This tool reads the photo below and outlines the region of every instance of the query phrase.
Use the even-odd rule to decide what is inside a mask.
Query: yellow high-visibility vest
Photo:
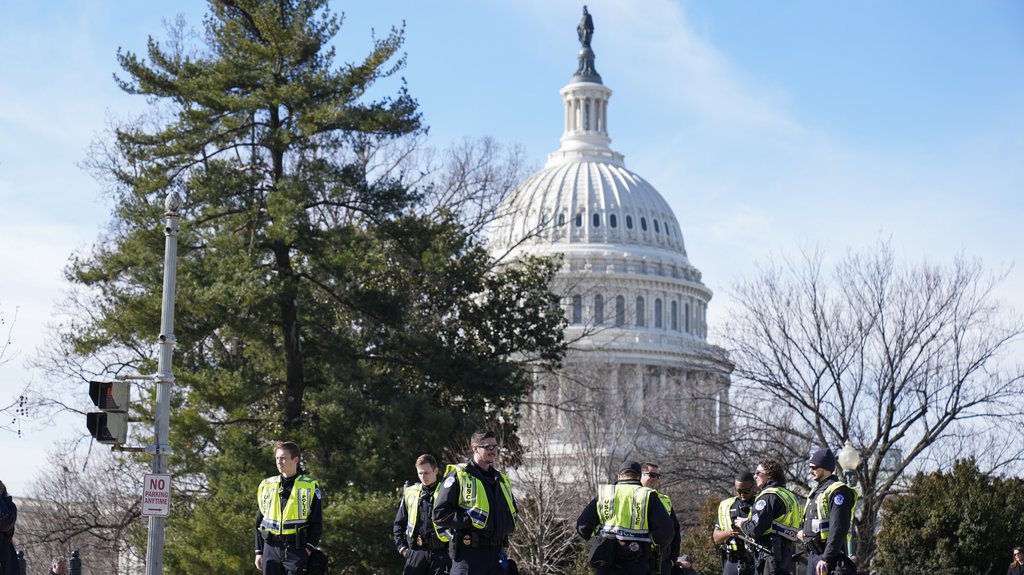
[[[422,483],[405,488],[403,495],[407,516],[407,525],[405,533],[407,541],[411,542],[413,538],[413,532],[418,518],[419,510],[419,499],[424,487]],[[436,524],[435,525],[431,516],[424,519],[430,522],[437,537],[442,541],[447,542],[449,538],[444,530],[439,530]],[[434,488],[435,496],[439,487],[439,481]]]
[[[257,492],[258,507],[264,517],[259,527],[277,535],[295,534],[296,530],[307,525],[313,499],[317,494],[318,484],[316,480],[304,475],[296,476],[289,498],[281,510],[279,489],[282,478],[278,475],[264,480],[259,486]]]
[[[734,504],[738,499],[738,496],[733,496],[720,502],[718,509],[718,528],[723,531],[731,531],[734,529],[732,523],[731,511]],[[734,551],[739,551],[739,546],[735,538],[731,538],[727,543],[729,548]],[[751,510],[749,509],[746,517],[749,519],[751,515]]]
[[[445,477],[454,471],[460,485],[458,506],[468,513],[473,526],[478,529],[482,529],[486,527],[489,515],[489,503],[483,482],[466,471],[467,464],[462,463],[455,465],[450,465],[446,468]],[[510,479],[503,473],[499,471],[498,484],[510,511],[513,521],[513,526],[518,521],[517,512],[511,493]]]
[[[796,534],[802,525],[802,515],[795,495],[789,490],[784,487],[770,487],[763,490],[759,496],[758,499],[767,494],[775,494],[784,502],[785,508],[785,512],[780,516],[774,517],[771,527],[763,534],[776,533],[790,540],[796,540]]]
[[[818,535],[822,541],[827,540],[829,529],[829,515],[828,502],[835,491],[841,487],[848,487],[848,485],[842,482],[837,480],[824,489],[817,497],[815,501],[819,532]],[[851,521],[854,515],[858,498],[857,491],[850,488],[854,495],[851,510]],[[810,505],[811,501],[810,495],[804,509],[805,517],[807,507]],[[848,542],[852,535],[849,531],[846,535]]]
[[[650,542],[650,537],[647,512],[650,497],[656,491],[638,484],[603,484],[598,487],[597,513],[600,523],[595,534],[609,539]]]

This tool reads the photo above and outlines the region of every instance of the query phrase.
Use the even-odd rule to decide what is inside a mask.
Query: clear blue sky
[[[676,210],[692,260],[716,294],[709,313],[712,329],[728,307],[729,285],[770,253],[791,254],[799,245],[820,244],[837,255],[887,236],[906,259],[948,262],[959,251],[999,270],[1016,263],[1000,294],[1019,310],[1024,309],[1021,220],[1024,216],[1024,3],[1017,1],[734,2],[645,0],[587,2],[595,22],[596,67],[614,93],[608,116],[613,148],[626,155],[627,166],[651,182]],[[63,288],[61,271],[70,254],[93,242],[109,219],[109,206],[96,183],[80,167],[90,141],[105,129],[108,117],[125,119],[143,109],[145,102],[119,93],[112,81],[116,50],[144,51],[147,35],[163,36],[162,22],[180,14],[199,28],[205,3],[193,0],[12,2],[0,27],[0,239],[0,309],[8,322],[19,308],[10,351],[19,355],[0,369],[0,402],[12,396],[28,381],[41,386],[43,376],[24,365],[42,343]],[[334,6],[347,17],[338,42],[338,61],[356,61],[369,49],[370,32],[406,22],[408,67],[402,72],[439,147],[465,137],[492,136],[503,142],[522,144],[537,168],[558,145],[563,117],[558,91],[575,71],[580,2],[550,0],[413,2],[375,0]],[[22,439],[4,436],[0,456],[18,462],[16,475],[0,472],[13,493],[21,492],[39,470],[53,439],[85,433],[81,416],[56,422],[25,421]]]

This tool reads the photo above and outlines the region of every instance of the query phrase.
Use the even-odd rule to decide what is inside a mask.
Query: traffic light
[[[92,436],[100,443],[118,445],[124,444],[127,439],[129,387],[129,382],[118,382],[90,381],[90,396],[93,403],[103,411],[87,413],[87,426]]]

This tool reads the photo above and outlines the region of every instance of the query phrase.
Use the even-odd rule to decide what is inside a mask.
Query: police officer
[[[768,459],[759,463],[754,475],[755,480],[760,492],[755,500],[750,519],[739,517],[735,522],[742,535],[753,540],[762,548],[755,551],[755,572],[759,575],[791,575],[793,571],[794,543],[801,519],[801,509],[794,494],[785,487],[785,474],[781,465],[776,461]]]
[[[398,552],[406,559],[403,575],[441,575],[447,572],[449,563],[447,535],[436,527],[432,519],[435,493],[438,486],[437,478],[438,470],[436,459],[431,455],[425,454],[416,459],[415,466],[420,483],[406,488],[398,508],[393,526],[393,534]]]
[[[676,516],[669,496],[659,492],[661,474],[658,465],[650,462],[644,462],[642,466],[641,484],[655,491],[665,507],[671,521],[674,535],[672,541],[668,546],[657,549],[657,553],[660,557],[661,567],[660,571],[661,575],[671,575],[673,565],[680,551],[681,539],[680,525]]]
[[[316,549],[322,534],[322,515],[321,492],[315,479],[303,474],[300,465],[301,450],[295,442],[276,442],[275,447],[275,460],[279,474],[262,481],[257,490],[258,511],[256,518],[255,553],[255,567],[265,575],[297,575],[302,573],[310,553]]]
[[[450,552],[452,560],[451,575],[505,575],[508,564],[504,551],[509,537],[515,528],[516,507],[508,477],[494,467],[499,448],[494,431],[478,429],[471,437],[472,456],[468,462],[448,467],[443,481],[435,497],[433,517],[436,527],[453,531]]]
[[[754,476],[749,472],[739,472],[734,478],[734,487],[736,495],[722,500],[718,507],[717,521],[713,534],[713,540],[719,546],[723,560],[723,575],[753,575],[754,557],[742,540],[736,538],[742,533],[734,526],[738,518],[750,518],[756,492]]]
[[[809,476],[818,484],[808,497],[804,512],[803,528],[798,532],[798,538],[806,544],[808,552],[807,575],[821,575],[839,573],[856,574],[856,567],[846,554],[851,522],[856,504],[857,493],[835,476],[836,458],[830,449],[822,448],[814,452],[808,462]]]
[[[641,484],[641,465],[635,461],[626,461],[619,466],[616,484],[603,484],[599,486],[597,496],[588,503],[577,520],[576,532],[591,544],[591,549],[597,551],[591,554],[591,563],[596,575],[647,575],[650,568],[651,550],[652,544],[663,547],[668,546],[673,538],[673,525],[668,513],[657,492]],[[596,545],[592,538],[600,538]]]

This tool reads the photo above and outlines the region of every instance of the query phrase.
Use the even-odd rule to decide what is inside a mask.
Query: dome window
[[[678,331],[678,306],[677,301],[673,300],[670,305],[670,319],[671,329],[674,331]]]
[[[571,324],[582,324],[582,296],[578,295],[572,296],[571,313]]]
[[[633,220],[631,215],[626,215],[625,217],[625,221],[627,229],[633,229]]]
[[[625,297],[621,295],[616,297],[615,308],[615,326],[621,326],[625,325]]]
[[[583,223],[583,219],[582,212],[581,212],[577,214],[576,213],[575,222],[575,226],[578,227],[582,227]]]
[[[603,324],[604,318],[604,300],[602,294],[596,294],[593,301],[594,307],[594,324],[599,325]]]
[[[615,228],[617,227],[617,217],[615,214],[611,214],[607,217],[609,217],[609,223],[610,227]]]
[[[600,227],[600,214],[595,212],[592,216],[592,221],[593,227]]]
[[[635,310],[636,314],[635,323],[637,327],[645,327],[645,312],[644,297],[637,297],[635,304]]]
[[[660,233],[659,222],[655,219],[654,221],[653,219],[653,224],[655,232],[656,233]]]
[[[654,327],[660,329],[663,327],[663,307],[662,300],[659,298],[655,299],[654,312]]]
[[[640,220],[641,228],[644,232],[648,230],[648,226],[647,221],[645,217],[641,217]]]
[[[564,226],[565,224],[565,214],[563,213],[559,213],[558,216],[557,221],[557,225],[560,226]]]

